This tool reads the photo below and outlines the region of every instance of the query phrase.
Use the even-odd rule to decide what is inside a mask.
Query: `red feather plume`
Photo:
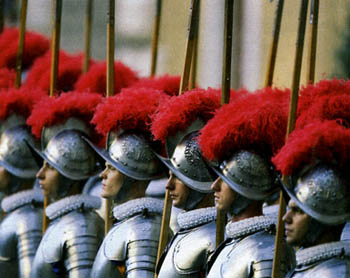
[[[173,96],[178,94],[180,85],[181,77],[177,75],[175,76],[170,75],[166,74],[166,75],[156,77],[144,78],[141,79],[135,83],[130,87],[135,88],[150,88],[164,91],[167,94]]]
[[[334,79],[330,80],[322,80],[315,84],[310,84],[300,89],[300,95],[298,103],[298,113],[299,115],[311,107],[315,100],[319,99],[320,97],[329,95],[350,94],[350,81],[347,81],[339,79]]]
[[[82,55],[75,55],[75,56],[68,54],[64,51],[60,51],[59,56],[59,61],[57,81],[57,92],[64,91],[64,92],[71,91],[73,88],[74,84],[81,75],[82,67]],[[44,55],[44,56],[37,59],[33,65],[28,73],[27,78],[22,87],[29,88],[39,88],[48,92],[50,88],[51,61],[51,50]]]
[[[15,74],[14,70],[11,70],[7,68],[0,68],[0,89],[6,89],[14,87],[15,79]]]
[[[164,142],[168,136],[172,136],[179,132],[183,131],[192,124],[195,120],[199,118],[206,122],[213,117],[214,111],[220,107],[221,91],[220,89],[216,89],[208,88],[207,90],[198,88],[181,94],[183,95],[171,97],[168,102],[160,105],[156,114],[154,114],[152,124],[152,132],[155,139]],[[239,91],[235,91],[231,90],[230,95],[230,101],[236,100],[248,92],[244,89]]]
[[[69,92],[59,96],[53,97],[48,97],[36,104],[30,116],[27,121],[27,124],[32,127],[32,132],[36,137],[40,138],[43,127],[47,127],[59,124],[71,117],[75,117],[84,121],[88,126],[90,122],[97,106],[102,101],[102,96],[97,94]]]
[[[46,93],[40,90],[35,90],[15,89],[14,88],[1,92],[0,113],[0,120],[6,120],[8,116],[14,113],[22,116],[26,119],[30,114],[34,106],[38,101],[46,96]]]
[[[348,126],[350,125],[350,94],[329,95],[323,96],[315,100],[312,106],[303,113],[301,114],[296,123],[296,128],[304,128],[307,124],[317,120],[321,121],[330,120],[340,120],[344,124]]]
[[[151,121],[151,116],[156,110],[159,104],[166,101],[169,97],[161,91],[149,88],[144,88],[136,89],[128,88],[122,90],[118,95],[104,99],[106,100],[98,106],[92,121],[96,126],[96,130],[100,133],[104,135],[113,130],[117,131],[121,129],[126,130],[138,130],[149,133]]]
[[[224,106],[217,111],[214,118],[209,121],[201,131],[198,140],[200,146],[204,157],[210,160],[222,160],[239,150],[247,150],[254,151],[267,157],[271,156],[283,146],[286,130],[288,116],[289,90],[282,90],[266,88],[253,94],[248,95]]]
[[[350,130],[338,124],[337,121],[327,121],[321,122],[317,121],[308,125],[303,129],[296,130],[292,132],[287,142],[279,152],[272,160],[278,170],[284,175],[291,175],[297,173],[302,170],[305,166],[310,165],[319,161],[328,162],[337,162],[340,167],[349,162],[350,156]]]
[[[19,38],[19,30],[16,28],[7,28],[0,34],[0,67],[6,67],[11,69],[15,69],[16,65],[17,54]],[[22,59],[22,67],[24,70],[30,67],[36,58],[41,56],[48,51],[49,47],[49,40],[41,34],[34,32],[30,31],[26,31],[25,36],[25,42],[23,54]]]
[[[75,90],[80,91],[87,91],[104,95],[106,95],[106,84],[107,72],[106,74],[107,67],[106,62],[100,62],[92,65],[87,73],[81,76],[75,85]],[[121,62],[117,60],[114,65],[114,95],[120,92],[122,88],[130,87],[132,84],[138,80],[138,78],[135,72]]]

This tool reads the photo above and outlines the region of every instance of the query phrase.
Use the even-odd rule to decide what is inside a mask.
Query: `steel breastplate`
[[[104,231],[104,225],[102,220],[93,209],[99,204],[99,198],[91,196],[77,195],[65,198],[50,205],[47,209],[50,208],[47,214],[52,221],[44,235],[36,253],[33,265],[33,277],[54,277],[53,266],[59,266],[63,273],[75,272],[78,277],[82,277],[77,274],[80,270],[86,274],[86,270],[91,268],[99,246],[103,239]]]
[[[228,241],[221,251],[217,256],[215,261],[208,274],[207,278],[220,277],[226,278],[237,277],[271,277],[272,273],[272,267],[274,251],[274,243],[275,239],[274,232],[274,223],[277,221],[269,217],[261,216],[246,219],[238,222],[230,222],[226,227],[227,236],[233,240]],[[294,252],[284,241],[281,256],[281,277],[284,277],[286,273],[294,267],[295,262]]]
[[[296,254],[297,265],[295,269],[290,273],[289,273],[288,277],[348,277],[350,269],[350,242],[345,242],[340,241],[338,242],[334,242],[323,244],[318,245],[311,247],[299,250]]]
[[[198,277],[199,273],[204,271],[205,266],[211,255],[215,250],[216,238],[216,222],[214,221],[216,218],[216,211],[215,207],[209,208],[199,209],[179,214],[178,221],[181,229],[175,236],[160,268],[158,276],[159,278],[172,277]]]
[[[42,236],[42,217],[43,209],[35,206],[34,205],[28,195],[33,196],[32,192],[25,192],[28,194],[20,194],[18,193],[6,198],[13,199],[12,207],[6,206],[8,213],[1,223],[0,226],[0,272],[5,271],[5,277],[17,277],[15,273],[18,273],[19,277],[29,277],[34,257]],[[22,197],[29,197],[27,198],[20,198]]]
[[[163,209],[163,201],[153,198],[141,198],[133,200],[127,202],[114,208],[113,213],[117,221],[113,228],[109,231],[102,244],[96,257],[93,267],[91,277],[119,277],[116,269],[115,264],[124,264],[126,268],[127,277],[154,277],[154,272],[159,238],[161,221],[161,216]]]
[[[341,240],[344,241],[349,241],[350,239],[350,223],[348,220],[345,225],[341,235]]]

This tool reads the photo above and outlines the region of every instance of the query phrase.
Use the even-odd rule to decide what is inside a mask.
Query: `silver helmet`
[[[305,213],[322,223],[332,225],[337,225],[346,222],[350,216],[350,199],[349,190],[339,171],[333,166],[322,164],[320,164],[312,168],[305,170],[294,183],[290,182],[291,186],[283,185],[288,194]]]
[[[193,132],[186,135],[175,148],[172,155],[170,159],[159,156],[159,157],[169,170],[173,172],[177,178],[178,178],[185,184],[192,189],[199,192],[203,193],[207,193],[212,192],[210,187],[214,180],[213,176],[210,171],[207,165],[202,156],[197,140],[198,132]]]
[[[278,189],[276,178],[271,164],[269,163],[257,154],[247,151],[239,151],[233,155],[230,159],[222,162],[219,167],[212,167],[215,171],[232,189],[247,198],[254,200],[262,200],[269,196]]]
[[[159,178],[164,175],[163,170],[158,159],[154,154],[148,142],[144,136],[140,134],[130,133],[125,132],[125,133],[114,134],[109,136],[110,141],[107,145],[108,150],[98,148],[92,143],[88,139],[84,138],[97,153],[106,161],[115,167],[118,171],[131,178],[137,180],[150,180]]]
[[[0,133],[1,133],[7,129],[20,125],[25,125],[26,121],[26,120],[23,116],[13,113],[3,121],[0,121]]]
[[[83,133],[77,130],[63,130],[53,137],[48,143],[44,151],[41,152],[36,149],[34,150],[53,167],[65,177],[72,180],[84,180],[96,174],[98,169],[95,154],[88,144],[82,139]]]
[[[30,179],[35,178],[36,174],[39,169],[38,165],[33,154],[28,146],[27,142],[33,145],[37,144],[36,143],[27,126],[23,125],[19,125],[5,130],[2,134],[0,140],[0,165],[13,175],[25,179]]]

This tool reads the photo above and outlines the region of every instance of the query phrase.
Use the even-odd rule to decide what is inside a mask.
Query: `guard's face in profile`
[[[227,183],[225,183],[219,176],[212,185],[210,189],[214,190],[215,205],[217,209],[225,212],[229,212],[235,200],[236,195],[237,193],[230,188]]]
[[[122,186],[124,181],[124,175],[120,172],[117,169],[107,162],[106,162],[104,171],[100,174],[100,178],[102,178],[102,188],[101,197],[104,198],[115,198]]]
[[[285,231],[286,239],[287,243],[296,246],[300,245],[304,238],[309,228],[310,218],[307,214],[302,211],[293,200],[290,200],[288,204],[288,209],[286,213],[283,217],[283,221],[285,222]]]
[[[60,178],[60,173],[46,161],[44,161],[42,168],[39,170],[36,176],[39,180],[40,188],[41,188],[43,192],[43,196],[55,199],[57,196],[59,186]]]
[[[168,182],[165,188],[169,190],[170,199],[171,198],[172,199],[172,203],[175,207],[183,209],[186,207],[186,204],[189,196],[190,190],[184,183],[180,180],[171,172],[168,174],[170,174]]]

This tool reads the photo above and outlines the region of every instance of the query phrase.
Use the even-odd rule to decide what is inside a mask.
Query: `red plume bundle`
[[[75,85],[75,90],[80,91],[87,91],[104,95],[106,94],[106,81],[107,75],[106,71],[107,67],[106,62],[101,62],[95,64],[91,66],[89,70],[86,74],[82,75]],[[135,72],[121,62],[117,60],[114,65],[114,95],[120,92],[122,88],[130,87],[132,84],[138,80],[138,78]]]
[[[154,115],[152,123],[152,132],[156,140],[160,140],[164,142],[167,137],[174,135],[178,132],[184,130],[194,122],[198,117],[205,121],[211,118],[214,111],[220,107],[220,90],[210,88],[206,90],[202,89],[196,89],[186,92],[179,96],[175,96],[169,99],[169,101],[160,105],[157,113]]]
[[[5,121],[7,117],[14,113],[22,116],[26,119],[30,114],[35,104],[40,100],[46,96],[46,93],[40,90],[36,90],[14,89],[15,88],[4,91],[1,92],[0,113],[0,119]]]
[[[7,68],[0,68],[0,89],[6,89],[14,87],[15,79],[15,74],[14,70],[11,70]]]
[[[101,102],[102,98],[99,94],[83,93],[69,92],[56,97],[49,97],[45,98],[36,105],[26,123],[32,127],[32,133],[39,138],[43,127],[47,127],[65,122],[69,117],[74,117],[84,121],[88,126],[90,122],[97,106]]]
[[[15,69],[16,65],[17,53],[18,49],[19,37],[19,30],[16,28],[7,28],[1,33],[0,38],[0,67],[5,67]],[[48,51],[49,47],[49,40],[42,35],[38,33],[30,31],[25,32],[25,41],[23,54],[22,59],[22,67],[24,70],[30,67],[33,63],[35,59],[43,55]]]
[[[123,89],[118,95],[105,99],[105,102],[100,104],[97,108],[92,123],[94,123],[98,132],[104,135],[113,130],[117,131],[121,129],[126,130],[138,130],[149,133],[151,121],[151,116],[156,110],[159,104],[166,101],[169,97],[168,95],[158,90],[147,88],[134,89],[129,88],[127,89]]]
[[[59,61],[57,81],[57,91],[69,91],[73,89],[74,84],[81,75],[82,67],[82,55],[75,55],[75,56],[68,54],[63,51],[60,51],[59,56]],[[32,67],[28,73],[27,78],[23,86],[26,88],[39,88],[48,92],[50,87],[51,61],[51,50],[44,55],[44,56],[37,59]]]
[[[324,96],[314,100],[314,102],[311,107],[301,114],[296,123],[296,128],[304,128],[307,124],[317,120],[321,121],[330,120],[338,120],[348,126],[349,126],[350,122],[350,94],[337,95],[330,95]]]
[[[267,88],[252,94],[248,95],[224,106],[217,111],[214,118],[208,122],[202,130],[198,140],[200,146],[204,157],[210,160],[222,160],[228,157],[237,151],[242,150],[254,151],[266,157],[270,156],[283,146],[286,131],[288,115],[289,91],[284,89],[284,91],[276,89]]]
[[[178,94],[180,85],[181,77],[177,75],[173,76],[166,74],[166,75],[155,77],[147,78],[143,78],[138,81],[131,86],[133,88],[150,88],[164,91],[167,94],[173,96]]]
[[[300,90],[300,95],[298,103],[298,115],[310,108],[314,101],[318,99],[323,96],[346,94],[350,94],[350,81],[346,81],[339,79],[334,79],[330,80],[322,80],[315,84],[310,84]]]
[[[327,162],[337,162],[340,167],[349,162],[350,156],[350,130],[338,124],[337,121],[327,121],[321,122],[317,121],[308,125],[303,129],[296,130],[292,132],[287,142],[279,152],[272,160],[278,170],[280,170],[283,175],[291,175],[297,173],[307,166],[320,161]]]

